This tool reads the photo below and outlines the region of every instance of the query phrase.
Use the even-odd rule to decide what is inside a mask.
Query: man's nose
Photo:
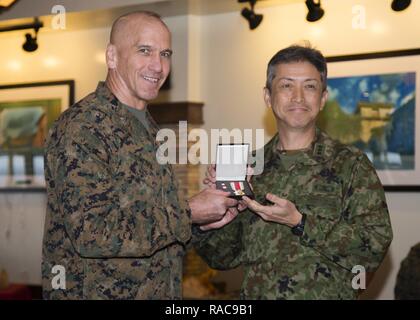
[[[304,101],[304,97],[303,88],[300,86],[296,86],[293,91],[292,100],[293,102],[302,103]]]
[[[162,72],[162,58],[159,54],[156,54],[152,55],[149,65],[149,69],[155,72]]]

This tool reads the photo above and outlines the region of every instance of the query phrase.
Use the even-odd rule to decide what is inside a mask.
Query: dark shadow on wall
[[[373,300],[377,299],[384,288],[386,281],[389,277],[393,266],[392,259],[390,251],[389,250],[384,260],[379,268],[376,272],[372,281],[367,289],[361,294],[360,299],[363,300]]]

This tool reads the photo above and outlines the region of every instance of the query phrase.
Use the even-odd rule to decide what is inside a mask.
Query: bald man
[[[60,116],[52,129],[46,142],[45,167],[48,201],[44,233],[42,271],[43,283],[43,295],[45,299],[181,299],[182,261],[186,243],[191,239],[191,224],[199,224],[204,229],[218,228],[229,222],[237,213],[230,207],[237,206],[237,201],[227,197],[228,193],[207,188],[185,203],[178,199],[174,174],[170,165],[159,165],[156,159],[159,145],[155,138],[159,129],[147,110],[147,103],[156,97],[170,70],[172,53],[170,31],[158,15],[150,12],[136,12],[120,17],[114,22],[106,52],[108,71],[106,82],[99,82],[96,91],[79,101]]]

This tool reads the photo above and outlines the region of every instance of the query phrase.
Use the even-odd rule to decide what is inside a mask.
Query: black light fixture
[[[22,46],[23,50],[28,52],[32,52],[37,50],[38,46],[37,41],[37,31],[35,31],[35,37],[31,37],[33,36],[29,33],[26,33],[25,35],[26,39],[25,43]]]
[[[249,23],[249,26],[251,30],[255,29],[259,26],[262,21],[263,17],[263,15],[255,13],[254,8],[255,5],[257,0],[238,0],[239,3],[244,3],[249,2],[251,6],[251,9],[246,8],[242,9],[241,14]]]
[[[392,4],[391,5],[392,10],[397,11],[402,11],[406,9],[411,4],[411,0],[393,0]]]
[[[36,51],[38,47],[37,40],[37,36],[39,29],[43,27],[44,26],[42,21],[40,21],[36,16],[33,23],[16,25],[12,26],[2,27],[0,28],[0,32],[15,31],[17,30],[34,29],[35,33],[35,34],[34,38],[30,33],[26,33],[25,36],[26,40],[22,47],[24,51],[31,52]]]
[[[323,17],[324,13],[324,11],[321,7],[321,1],[319,0],[316,4],[315,0],[306,0],[306,2],[305,2],[308,9],[308,13],[306,17],[306,20],[310,22],[314,22],[319,20]]]

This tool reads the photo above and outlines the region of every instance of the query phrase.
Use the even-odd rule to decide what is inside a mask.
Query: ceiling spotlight
[[[308,9],[308,13],[306,17],[306,20],[310,22],[314,22],[319,20],[323,17],[324,13],[324,11],[321,7],[321,1],[319,0],[316,4],[315,0],[306,0],[305,2]]]
[[[37,36],[39,29],[43,27],[43,22],[41,21],[36,17],[33,23],[16,25],[1,27],[0,28],[0,32],[4,32],[29,29],[34,29],[35,33],[35,34],[34,38],[30,33],[26,33],[25,36],[26,40],[22,47],[24,51],[31,52],[36,51],[38,47],[37,40]]]
[[[35,37],[31,37],[33,36],[29,33],[27,33],[25,34],[26,40],[22,47],[24,51],[28,52],[32,52],[37,50],[38,48],[37,39],[37,35],[40,28],[41,27],[40,22],[36,17],[35,20],[34,25]]]
[[[36,37],[31,37],[33,36],[29,33],[27,33],[25,34],[26,40],[22,47],[24,51],[28,52],[32,52],[37,50],[38,46],[37,41],[37,35],[34,36]]]
[[[254,11],[247,8],[244,8],[241,13],[244,18],[249,22],[249,26],[251,30],[252,30],[258,27],[261,22],[263,18],[263,15],[259,14],[256,14]]]
[[[397,11],[402,11],[406,9],[411,4],[411,0],[393,0],[392,4],[391,5],[392,10]]]
[[[238,0],[239,3],[242,3],[249,2],[251,6],[251,9],[246,8],[242,9],[241,14],[249,23],[249,26],[251,30],[255,29],[259,26],[262,21],[263,17],[263,15],[255,13],[254,8],[255,5],[257,0]]]

